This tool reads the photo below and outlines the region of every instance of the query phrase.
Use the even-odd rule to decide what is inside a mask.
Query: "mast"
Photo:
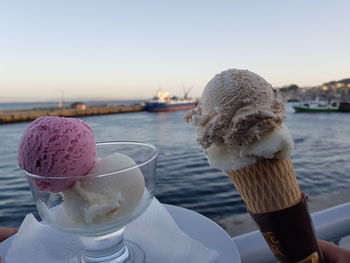
[[[61,97],[58,102],[58,107],[61,108],[64,106],[64,92],[62,89],[61,93]]]
[[[183,84],[184,98],[185,99],[187,99],[187,97],[189,93],[193,87],[192,85],[187,91],[184,86]]]

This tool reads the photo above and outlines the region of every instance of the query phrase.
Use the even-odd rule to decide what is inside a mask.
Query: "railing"
[[[317,212],[312,214],[312,218],[315,228],[317,239],[325,240],[337,243],[344,237],[350,235],[350,203],[346,203],[341,205]],[[235,237],[233,239],[240,253],[242,259],[242,263],[267,263],[276,262],[276,260],[263,238],[260,232],[256,231]]]

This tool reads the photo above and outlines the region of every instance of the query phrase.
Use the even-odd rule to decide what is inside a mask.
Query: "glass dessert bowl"
[[[143,250],[137,244],[123,239],[123,233],[125,226],[144,212],[152,201],[154,186],[154,176],[156,167],[157,149],[154,145],[138,142],[103,142],[96,144],[96,157],[95,165],[87,175],[81,176],[57,177],[48,177],[36,175],[25,171],[39,214],[46,224],[60,231],[79,235],[83,246],[82,251],[70,262],[99,263],[105,262],[112,263],[135,263],[144,262],[145,256]]]

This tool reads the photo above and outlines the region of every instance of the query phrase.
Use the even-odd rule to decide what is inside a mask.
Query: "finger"
[[[18,229],[19,228],[14,228],[0,227],[0,242],[1,242],[14,234],[17,233]]]
[[[326,263],[329,262],[338,262],[339,260],[339,256],[343,251],[343,249],[329,242],[322,240],[317,240],[318,243],[322,252],[323,258],[324,259]]]

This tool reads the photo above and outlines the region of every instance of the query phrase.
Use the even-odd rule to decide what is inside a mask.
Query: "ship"
[[[185,92],[185,96],[182,98],[170,95],[168,92],[163,92],[159,89],[156,94],[153,98],[146,102],[145,106],[147,111],[155,112],[166,111],[185,110],[192,109],[196,107],[198,103],[198,100],[193,98],[187,98],[187,97],[189,90]]]
[[[350,101],[344,101],[339,103],[337,102],[321,103],[317,101],[318,102],[305,103],[298,105],[293,106],[295,112],[317,113],[320,112],[345,112],[349,113],[350,111]]]
[[[339,112],[339,103],[335,102],[330,103],[326,102],[314,101],[316,102],[312,102],[302,103],[303,104],[293,106],[295,112],[317,113],[320,112]]]

